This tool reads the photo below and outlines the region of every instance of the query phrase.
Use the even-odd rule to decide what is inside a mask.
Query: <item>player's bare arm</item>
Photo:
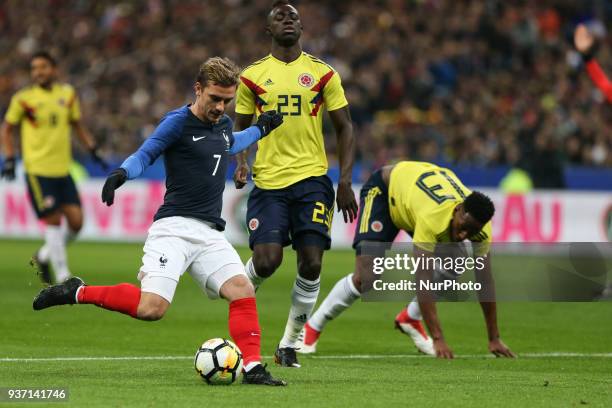
[[[497,315],[495,297],[495,291],[494,280],[491,271],[491,258],[489,253],[485,258],[483,270],[475,269],[475,275],[477,282],[481,283],[483,290],[477,292],[480,299],[480,303],[486,325],[488,337],[488,350],[497,357],[507,357],[511,358],[515,357],[514,353],[504,344],[500,337],[497,321]]]
[[[420,287],[417,291],[417,298],[422,315],[433,341],[436,357],[446,359],[452,359],[454,356],[452,351],[445,341],[438,315],[434,295],[430,290],[421,290]],[[416,282],[432,280],[434,271],[424,268],[419,268],[416,272]],[[434,256],[431,252],[419,248],[415,245],[414,250],[414,256],[424,258]],[[426,262],[423,264],[427,265],[430,263]]]
[[[72,121],[72,127],[79,140],[84,147],[89,151],[90,155],[94,161],[98,163],[102,166],[104,170],[108,170],[109,166],[107,162],[99,156],[97,143],[87,128],[83,125],[81,121]]]
[[[236,188],[239,189],[243,188],[247,183],[247,179],[250,169],[248,163],[248,149],[235,155],[237,166],[233,176],[234,183]],[[252,115],[242,114],[236,113],[235,124],[235,131],[241,131],[247,128],[251,125],[252,121]]]
[[[5,178],[12,181],[15,177],[15,150],[13,136],[14,126],[5,121],[4,121],[0,128],[0,142],[1,142],[4,159],[3,165],[1,173],[1,178]]]
[[[89,150],[95,149],[96,145],[94,139],[88,129],[83,125],[81,121],[72,121],[72,127],[79,140],[82,144],[84,146]]]
[[[350,222],[357,218],[358,206],[352,188],[352,170],[354,162],[355,152],[355,142],[349,108],[347,106],[342,108],[329,112],[338,140],[338,155],[340,167],[340,177],[337,190],[337,195],[336,199],[338,210],[342,212],[345,223]]]

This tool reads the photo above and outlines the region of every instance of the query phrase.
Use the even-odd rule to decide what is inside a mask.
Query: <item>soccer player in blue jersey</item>
[[[44,289],[34,298],[33,309],[38,310],[65,304],[92,304],[108,310],[120,312],[141,320],[158,320],[163,317],[173,298],[179,279],[189,267],[193,278],[210,298],[224,297],[229,303],[229,333],[243,353],[245,374],[242,383],[272,385],[287,385],[284,381],[273,378],[261,363],[260,348],[260,332],[254,289],[245,273],[240,257],[224,236],[225,221],[221,218],[222,200],[229,156],[238,153],[268,134],[283,122],[282,116],[274,111],[266,112],[259,117],[256,124],[240,132],[232,133],[233,121],[223,112],[235,96],[239,78],[239,68],[228,59],[216,57],[208,60],[201,66],[195,84],[196,101],[166,114],[158,126],[137,152],[126,159],[122,165],[108,176],[102,191],[102,200],[109,206],[113,204],[115,191],[127,180],[136,178],[163,153],[166,171],[166,192],[163,204],[156,213],[145,244],[143,260],[138,277],[141,287],[126,283],[113,286],[86,286],[80,278],[74,277],[64,283]]]

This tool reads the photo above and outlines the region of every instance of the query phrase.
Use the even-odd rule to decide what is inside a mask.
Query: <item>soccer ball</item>
[[[216,338],[205,341],[202,345],[196,352],[194,361],[195,369],[204,381],[211,385],[231,385],[240,375],[242,370],[243,364],[242,354],[240,350],[235,344],[228,340],[220,338]]]

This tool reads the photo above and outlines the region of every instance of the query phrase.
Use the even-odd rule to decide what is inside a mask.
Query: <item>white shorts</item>
[[[179,280],[190,266],[190,274],[204,292],[212,299],[219,297],[219,290],[224,283],[231,278],[238,275],[246,275],[242,262],[237,252],[227,240],[222,232],[197,219],[176,216],[164,218],[155,221],[149,229],[147,239],[144,246],[144,254],[138,278],[141,282],[141,291],[155,293],[171,303]]]

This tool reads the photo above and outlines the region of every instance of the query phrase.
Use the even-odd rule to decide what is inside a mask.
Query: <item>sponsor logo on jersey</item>
[[[263,85],[264,86],[270,86],[274,84],[274,82],[269,78],[268,78]]]
[[[251,231],[255,231],[259,226],[259,220],[256,218],[252,218],[249,222],[248,226]]]
[[[311,74],[307,73],[303,73],[299,75],[298,79],[298,83],[302,86],[308,88],[312,87],[314,84],[314,78]]]
[[[381,232],[383,229],[383,223],[380,221],[376,220],[371,223],[371,227],[372,231],[377,232]]]

